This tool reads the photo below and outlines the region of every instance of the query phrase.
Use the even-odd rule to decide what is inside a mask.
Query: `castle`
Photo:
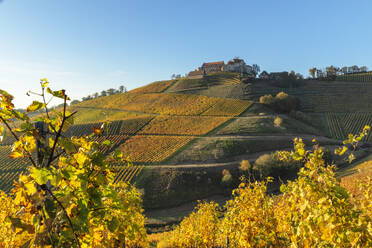
[[[234,58],[225,64],[224,61],[213,62],[203,63],[201,67],[197,68],[195,71],[191,71],[188,75],[189,78],[193,79],[202,78],[207,74],[213,72],[225,71],[226,72],[236,72],[244,74],[254,74],[254,72],[252,66],[246,64],[243,59],[238,58]]]

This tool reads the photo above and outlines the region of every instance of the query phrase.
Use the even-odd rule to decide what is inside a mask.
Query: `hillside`
[[[94,99],[71,106],[69,110],[78,111],[74,124],[63,134],[68,137],[91,134],[92,126],[99,127],[104,120],[111,122],[102,137],[96,138],[99,143],[108,138],[112,144],[101,151],[108,153],[119,148],[134,165],[133,169],[125,170],[121,166],[113,165],[118,172],[116,180],[129,180],[144,191],[144,205],[148,211],[158,208],[169,208],[207,197],[219,199],[235,186],[240,172],[238,168],[241,160],[247,160],[253,163],[261,156],[281,149],[287,150],[292,148],[292,138],[303,137],[305,142],[311,146],[314,136],[320,144],[331,150],[338,146],[348,133],[356,133],[372,121],[372,100],[368,97],[372,92],[372,84],[357,82],[333,82],[305,81],[293,88],[278,87],[275,82],[265,81],[249,82],[235,73],[214,73],[202,79],[189,79],[185,78],[155,82],[129,92]],[[13,180],[28,166],[22,161],[8,159],[13,139],[6,135],[0,147],[0,156],[2,164],[0,168],[1,188],[9,193]],[[282,91],[300,98],[302,105],[300,114],[289,114],[277,113],[266,106],[258,102],[260,96],[267,94],[276,94]],[[224,170],[228,170],[236,179],[232,184],[227,186],[221,182]],[[359,159],[369,153],[368,144],[356,154]],[[155,223],[161,218],[168,218],[162,213],[157,218],[156,211],[147,213],[152,216]],[[372,137],[370,133],[365,141],[372,142]],[[333,156],[333,160],[339,163],[338,159]]]

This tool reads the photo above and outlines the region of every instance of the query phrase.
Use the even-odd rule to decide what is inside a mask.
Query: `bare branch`
[[[63,126],[67,118],[66,119],[66,114],[67,96],[64,96],[64,100],[63,115],[62,122],[60,126],[56,136],[54,142],[49,158],[47,165],[47,167],[49,167],[53,159],[53,155],[58,141],[60,137],[62,132]],[[70,114],[69,118],[71,116]]]

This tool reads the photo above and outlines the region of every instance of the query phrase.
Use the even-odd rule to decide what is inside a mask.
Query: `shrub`
[[[300,109],[300,104],[301,106],[300,100],[298,97],[289,95],[283,92],[279,92],[274,98],[272,95],[265,95],[261,97],[260,98],[260,103],[267,105],[275,111],[281,113],[289,113],[292,111]]]
[[[165,242],[160,243],[162,247],[174,248],[189,247],[205,247],[210,248],[214,247],[217,243],[217,239],[219,236],[219,218],[220,214],[217,210],[218,204],[212,202],[210,203],[199,203],[197,207],[195,212],[191,213],[189,217],[187,217],[166,237]]]
[[[274,126],[277,127],[281,127],[281,126],[283,123],[283,119],[281,117],[277,116],[276,118],[275,116],[274,122]]]
[[[289,116],[297,120],[298,120],[302,121],[311,125],[313,125],[312,119],[307,115],[304,113],[300,111],[292,110],[289,114]]]
[[[280,160],[278,156],[278,152],[270,154],[265,154],[258,157],[253,166],[254,174],[258,176],[260,178],[265,178],[269,176],[277,178],[282,177],[288,177],[288,176],[297,172],[301,165],[301,163],[292,159],[285,161]]]
[[[260,97],[259,102],[266,105],[270,105],[274,103],[275,102],[275,98],[271,95],[265,95]]]

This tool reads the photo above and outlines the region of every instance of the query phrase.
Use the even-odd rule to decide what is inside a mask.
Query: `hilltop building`
[[[236,57],[225,64],[224,61],[212,62],[207,62],[202,64],[202,66],[193,71],[189,72],[188,77],[188,78],[193,79],[199,79],[212,72],[219,72],[223,71],[228,72],[236,72],[238,73],[245,74],[245,76],[250,76],[255,77],[256,75],[254,68],[251,66],[246,64],[244,60]]]
[[[263,80],[267,80],[270,79],[270,74],[266,71],[265,70],[263,71],[262,72],[259,76],[259,78]]]
[[[188,77],[188,78],[193,79],[199,79],[204,78],[205,74],[206,74],[204,70],[201,70],[197,69],[197,70],[189,72]]]
[[[270,73],[269,79],[272,80],[279,80],[283,78],[287,78],[289,76],[288,72],[284,71],[285,72],[274,72]]]
[[[225,65],[223,60],[218,62],[213,62],[203,63],[202,67],[200,67],[200,70],[205,72],[206,73],[221,71],[222,71],[223,66]]]
[[[235,58],[227,62],[227,64],[223,66],[222,70],[224,71],[231,72],[235,72],[249,74],[253,74],[253,67],[246,64],[243,59]]]

